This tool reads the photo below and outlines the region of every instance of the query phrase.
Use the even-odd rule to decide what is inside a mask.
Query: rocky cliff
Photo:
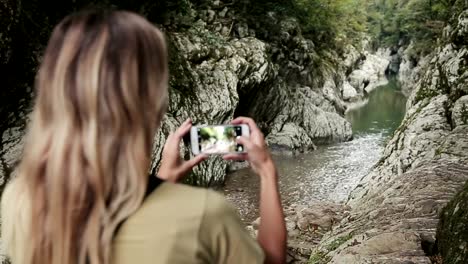
[[[169,43],[171,75],[170,82],[170,105],[161,130],[155,137],[153,167],[157,167],[166,135],[185,119],[190,117],[198,124],[226,123],[236,115],[250,115],[258,121],[272,149],[289,153],[306,152],[314,149],[316,144],[348,140],[352,137],[351,125],[342,117],[350,103],[362,100],[368,90],[384,78],[384,72],[389,62],[388,54],[381,52],[375,54],[349,46],[343,54],[318,52],[313,42],[302,36],[298,22],[293,18],[281,17],[270,11],[261,22],[252,23],[252,19],[242,17],[242,11],[230,2],[214,1],[205,1],[201,4],[193,4],[188,1],[169,1],[152,5],[150,1],[137,1],[131,5],[125,1],[115,1],[115,5],[125,9],[137,10],[159,25],[165,32]],[[2,0],[0,4],[1,16],[0,63],[2,71],[6,78],[1,98],[0,186],[10,175],[21,154],[22,143],[33,93],[31,88],[34,74],[43,48],[54,24],[67,14],[86,5],[89,1],[65,2],[51,9],[43,5],[38,1],[22,2]],[[228,164],[218,158],[213,158],[195,170],[191,178],[193,184],[207,185],[222,181],[225,175]],[[269,29],[275,28],[274,35]],[[186,147],[185,155],[190,155]]]
[[[347,204],[352,207],[350,215],[342,220],[321,242],[321,246],[310,259],[318,259],[315,263],[327,262],[334,263],[430,263],[437,258],[436,230],[442,210],[468,180],[468,95],[467,76],[468,56],[468,9],[456,16],[453,25],[446,28],[441,46],[434,51],[413,90],[407,105],[407,112],[404,120],[387,145],[382,158],[369,175],[363,178],[358,186],[352,193]],[[439,234],[439,248],[450,263],[465,263],[466,255],[466,233],[461,229],[467,220],[460,209],[465,206],[461,199],[465,193],[461,193],[444,211]],[[340,243],[331,249],[327,245]]]

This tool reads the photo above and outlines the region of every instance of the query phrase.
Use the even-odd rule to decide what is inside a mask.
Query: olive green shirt
[[[124,222],[118,231],[114,240],[113,249],[112,264],[128,264],[132,263],[145,264],[164,264],[201,263],[229,263],[250,264],[263,263],[265,256],[259,245],[249,234],[244,227],[235,209],[226,202],[223,196],[213,191],[179,184],[164,182],[146,198],[144,202],[137,212]]]

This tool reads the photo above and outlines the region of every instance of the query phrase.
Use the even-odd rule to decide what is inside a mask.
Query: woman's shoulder
[[[175,214],[184,213],[181,215],[203,216],[207,211],[217,210],[217,208],[221,208],[228,205],[228,204],[225,200],[223,195],[213,190],[176,183],[164,182],[159,187],[146,197],[139,211],[160,212],[162,210],[166,212],[172,212]]]

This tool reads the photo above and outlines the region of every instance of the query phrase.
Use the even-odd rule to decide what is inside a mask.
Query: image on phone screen
[[[243,152],[243,146],[236,143],[236,138],[242,136],[242,130],[241,126],[209,126],[198,128],[198,136],[200,152],[209,154],[212,153],[220,153],[239,152]]]

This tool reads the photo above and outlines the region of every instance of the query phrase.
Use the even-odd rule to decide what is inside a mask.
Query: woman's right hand
[[[275,167],[269,151],[264,138],[263,134],[258,127],[253,119],[246,117],[239,117],[230,122],[235,125],[244,124],[248,125],[250,129],[250,137],[241,137],[237,139],[237,143],[242,144],[246,152],[241,154],[228,154],[223,157],[226,160],[247,160],[252,168],[254,172],[261,176],[270,175],[272,171],[275,171]]]
[[[268,149],[263,135],[256,124],[251,118],[243,117],[238,117],[232,121],[232,124],[245,124],[249,126],[250,130],[250,138],[242,137],[238,139],[238,143],[244,146],[246,153],[240,154],[229,154],[223,157],[228,160],[248,160],[253,170],[259,175],[261,180],[260,189],[260,204],[259,208],[260,214],[260,224],[257,239],[264,251],[266,258],[265,263],[285,263],[286,259],[286,249],[287,233],[278,185],[278,178],[276,169]]]

